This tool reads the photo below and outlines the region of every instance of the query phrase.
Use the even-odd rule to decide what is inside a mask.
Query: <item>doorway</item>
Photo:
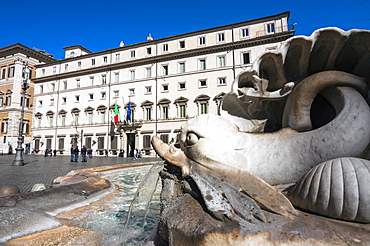
[[[127,139],[127,147],[126,152],[128,157],[133,157],[133,151],[135,148],[135,133],[126,133]]]

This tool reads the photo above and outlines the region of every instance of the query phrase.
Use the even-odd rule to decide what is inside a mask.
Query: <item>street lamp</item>
[[[23,166],[24,164],[23,157],[23,153],[24,149],[22,146],[24,137],[23,136],[23,123],[24,113],[25,99],[26,91],[29,87],[28,80],[30,72],[30,70],[28,67],[27,63],[26,63],[23,69],[23,79],[21,97],[21,104],[22,102],[21,110],[21,114],[19,126],[19,131],[18,142],[17,140],[18,145],[16,149],[15,148],[16,152],[15,158],[12,164],[12,166]]]

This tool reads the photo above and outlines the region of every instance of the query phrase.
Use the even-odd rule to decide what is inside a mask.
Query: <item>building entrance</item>
[[[133,152],[135,148],[135,133],[126,133],[127,139],[127,145],[126,152],[128,157],[133,157]]]

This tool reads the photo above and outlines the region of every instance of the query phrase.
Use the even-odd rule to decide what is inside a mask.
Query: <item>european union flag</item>
[[[132,114],[130,102],[129,100],[127,107],[127,121],[131,121],[131,112]]]

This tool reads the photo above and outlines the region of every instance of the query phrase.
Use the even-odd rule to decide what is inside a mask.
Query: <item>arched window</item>
[[[77,108],[73,108],[71,111],[73,117],[73,121],[72,124],[74,125],[78,125],[79,123],[79,118],[80,110]]]
[[[47,117],[49,122],[49,127],[52,127],[53,125],[54,116],[54,112],[50,111],[49,110],[46,114]]]
[[[60,112],[58,113],[61,119],[61,126],[64,126],[62,127],[66,126],[66,117],[67,111],[66,111],[62,109],[63,110],[58,111]]]
[[[37,124],[36,124],[39,129],[41,126],[41,124],[42,114],[39,112],[38,111],[35,115],[35,117]]]
[[[177,117],[180,118],[185,118],[189,117],[187,115],[186,109],[187,107],[187,103],[189,99],[182,97],[178,97],[174,102],[177,108]]]
[[[197,96],[194,102],[197,104],[198,110],[198,115],[203,114],[207,114],[208,112],[209,101],[210,97],[206,95],[202,94],[202,95]]]
[[[141,106],[143,109],[144,120],[151,120],[152,118],[152,107],[154,103],[150,101],[147,100],[145,101],[141,104]]]
[[[101,105],[97,107],[98,115],[99,113],[100,117],[99,123],[105,123],[106,121],[106,113],[107,107],[105,105]]]
[[[93,124],[93,114],[94,108],[93,108],[89,106],[88,106],[84,111],[87,117],[87,124]]]
[[[158,101],[158,106],[160,110],[161,114],[161,118],[164,119],[169,119],[169,108],[171,101],[168,99],[165,98]]]

